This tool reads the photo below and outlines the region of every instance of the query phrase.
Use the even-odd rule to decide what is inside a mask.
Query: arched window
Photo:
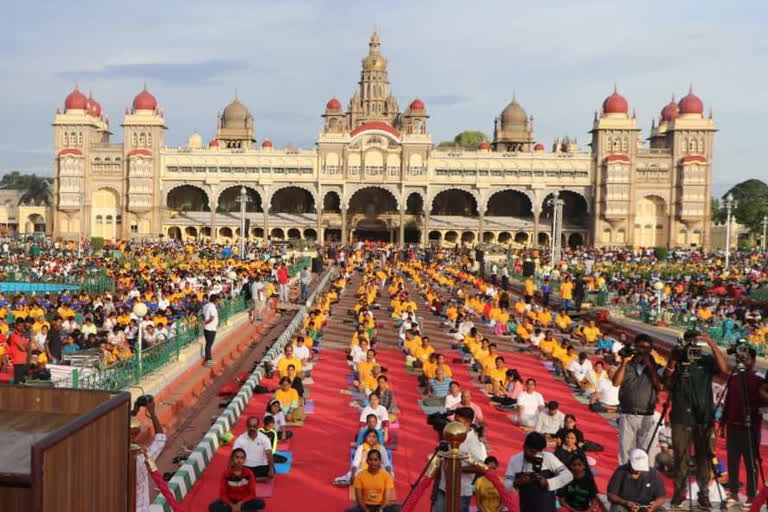
[[[63,135],[63,144],[64,146],[68,146],[69,144],[69,137],[67,132],[64,132]]]
[[[83,133],[81,132],[79,132],[78,141],[78,146],[82,147],[83,145]]]
[[[150,131],[147,135],[147,146],[150,147],[152,146],[152,134]]]
[[[103,224],[103,217],[101,215],[97,215],[96,218],[96,223],[99,225]]]
[[[122,224],[122,217],[121,215],[117,215],[116,218],[116,224]]]
[[[145,147],[146,145],[146,135],[142,132],[139,137],[140,146]]]
[[[134,147],[138,146],[138,134],[134,132],[132,138],[133,145]]]
[[[106,224],[111,225],[113,223],[113,219],[112,215],[107,215],[106,218]]]

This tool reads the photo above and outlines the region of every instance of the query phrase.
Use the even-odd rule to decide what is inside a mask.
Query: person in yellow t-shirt
[[[366,456],[366,468],[356,474],[354,480],[353,486],[357,505],[353,510],[366,511],[374,508],[382,512],[385,512],[392,499],[394,484],[392,477],[386,470],[381,467],[382,461],[382,457],[379,449],[375,448],[369,450]]]
[[[563,332],[567,332],[571,329],[572,320],[565,311],[559,311],[555,318],[555,323],[559,329]]]
[[[501,512],[502,508],[502,503],[500,495],[495,486],[484,476],[479,476],[474,483],[474,492],[479,512]],[[498,467],[498,461],[495,456],[490,456],[485,459],[484,463],[490,471],[495,471]]]
[[[546,331],[544,339],[540,343],[539,348],[541,352],[542,357],[546,359],[551,359],[554,351],[557,346],[557,342],[552,336],[550,331]]]
[[[570,278],[566,278],[560,285],[561,306],[563,310],[568,311],[574,307],[573,300],[573,295],[574,285]]]
[[[302,365],[301,360],[293,355],[293,345],[287,344],[284,349],[283,357],[279,358],[277,365],[277,370],[281,378],[288,375],[288,366],[293,365],[296,371],[297,375],[302,375]]]
[[[588,326],[584,327],[582,331],[584,338],[587,343],[592,344],[596,343],[598,338],[600,335],[600,329],[596,325],[594,320],[590,320]]]

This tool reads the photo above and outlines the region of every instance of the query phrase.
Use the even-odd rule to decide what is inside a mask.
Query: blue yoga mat
[[[435,413],[440,413],[445,412],[445,408],[441,406],[428,406],[424,405],[420,400],[419,404],[422,409],[425,413],[427,415],[429,415]]]
[[[276,474],[286,474],[290,472],[292,461],[292,453],[287,451],[277,451],[276,453],[283,456],[287,458],[286,462],[280,463],[275,463],[274,465]]]
[[[304,409],[305,414],[313,414],[315,411],[315,405],[313,400],[305,400]]]

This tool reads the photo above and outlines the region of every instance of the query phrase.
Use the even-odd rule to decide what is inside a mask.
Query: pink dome
[[[538,144],[535,144],[534,149],[535,152],[543,152],[545,149],[544,145],[540,143],[536,143]]]
[[[150,93],[149,93],[145,85],[143,90],[134,98],[133,103],[133,108],[136,110],[155,110],[157,106],[157,101],[155,97]]]
[[[681,99],[678,105],[681,114],[703,114],[703,109],[704,109],[702,100],[692,92],[692,88],[686,96]]]
[[[342,106],[341,103],[337,98],[333,97],[328,101],[326,106],[327,110],[341,110]]]
[[[209,148],[218,147],[219,145],[219,143],[217,139],[215,138],[211,140],[208,145]]]
[[[262,148],[272,148],[273,146],[272,142],[268,139],[265,139],[262,143]]]
[[[99,103],[94,99],[90,94],[87,103],[87,110],[86,108],[88,114],[94,117],[100,117],[101,113],[101,107]]]
[[[79,110],[86,110],[88,106],[88,100],[85,95],[80,92],[77,86],[75,86],[74,90],[66,97],[65,102],[65,109],[68,110],[72,109]]]
[[[673,98],[672,101],[663,108],[661,112],[661,121],[672,121],[678,117],[678,107]]]
[[[621,113],[626,114],[628,113],[628,103],[626,99],[622,96],[614,88],[614,92],[608,97],[604,100],[602,107],[605,114]]]
[[[423,101],[417,98],[412,101],[410,105],[410,110],[415,111],[424,111],[425,109],[425,105]]]
[[[487,141],[483,140],[478,146],[478,149],[481,150],[485,150],[489,149],[489,144]]]

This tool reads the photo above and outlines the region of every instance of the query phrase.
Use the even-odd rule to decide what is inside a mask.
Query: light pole
[[[559,191],[555,191],[552,198],[547,201],[548,205],[552,206],[552,228],[550,244],[551,260],[553,268],[556,266],[561,257],[562,235],[562,209],[564,204],[563,200],[559,198]]]
[[[661,304],[662,302],[663,292],[665,285],[660,279],[653,284],[654,289],[656,290],[657,302],[657,312],[656,317],[658,323],[661,319],[661,312],[662,308]]]
[[[138,325],[137,346],[136,350],[138,359],[138,379],[140,379],[143,374],[142,348],[143,342],[143,317],[147,314],[148,308],[144,302],[136,302],[133,307],[132,311],[138,318]]]
[[[241,260],[245,260],[245,240],[247,235],[246,230],[246,205],[248,201],[247,192],[244,186],[240,190],[240,196],[238,200],[240,203],[241,214],[240,247],[240,254]]]
[[[730,257],[730,252],[731,226],[732,210],[737,207],[737,202],[734,198],[732,193],[729,193],[726,197],[723,202],[724,208],[725,206],[727,216],[726,221],[726,243],[725,264],[725,268],[729,267]]]
[[[764,215],[763,219],[762,220],[762,232],[761,247],[761,251],[764,252],[766,251],[766,242],[768,231],[768,215]]]
[[[81,191],[79,194],[78,192],[79,206],[79,210],[78,214],[79,218],[78,227],[78,238],[77,242],[78,256],[78,260],[82,260],[82,235],[83,213],[83,203],[84,195]]]

